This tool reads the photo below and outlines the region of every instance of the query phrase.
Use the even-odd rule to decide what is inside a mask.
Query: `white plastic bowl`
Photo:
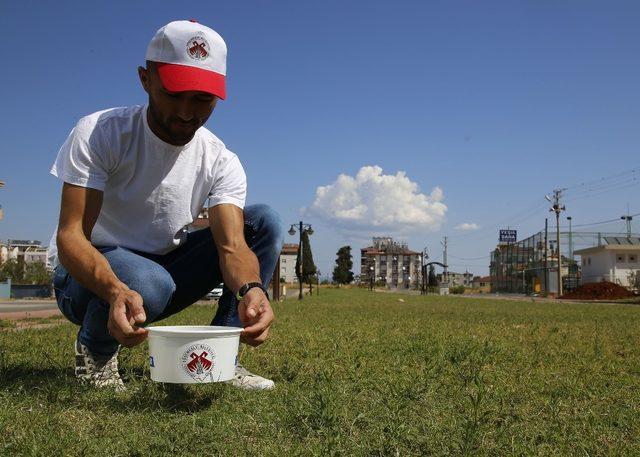
[[[149,332],[149,358],[151,379],[158,382],[173,383],[205,383],[226,381],[233,378],[235,373],[241,328],[217,326],[153,326],[147,328]]]

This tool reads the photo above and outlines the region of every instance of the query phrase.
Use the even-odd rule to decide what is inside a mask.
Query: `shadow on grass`
[[[7,390],[20,390],[38,388],[44,385],[52,386],[65,387],[70,385],[75,382],[73,370],[65,367],[50,367],[44,368],[34,367],[30,365],[16,365],[18,366],[0,367],[0,388]]]
[[[222,397],[221,389],[208,389],[204,392],[178,384],[155,384],[150,381],[146,381],[134,387],[134,391],[131,396],[126,398],[118,396],[112,399],[108,406],[116,412],[126,413],[132,410],[145,411],[155,411],[169,413],[193,413],[210,408]]]
[[[118,413],[125,413],[133,411],[152,411],[168,413],[194,413],[211,407],[223,397],[227,386],[217,385],[197,386],[193,387],[176,384],[155,383],[146,376],[145,370],[135,368],[126,370],[123,374],[127,391],[119,393],[111,389],[99,389],[79,384],[75,378],[73,369],[66,367],[50,367],[42,368],[24,364],[0,368],[0,389],[13,395],[42,394],[41,399],[51,403],[73,405],[80,407],[91,405],[92,409],[104,407]]]

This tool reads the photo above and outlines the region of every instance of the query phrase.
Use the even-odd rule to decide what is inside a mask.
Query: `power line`
[[[607,223],[618,222],[622,219],[618,218],[590,223],[573,225],[573,227],[583,227],[599,225],[605,224]],[[629,215],[629,217],[635,217],[640,215],[640,213],[636,213],[636,214]]]
[[[571,191],[575,189],[585,188],[600,185],[609,181],[611,181],[624,176],[629,175],[633,176],[640,172],[640,166],[634,168],[630,169],[607,176],[595,179],[595,180],[585,182],[570,186],[566,188],[567,191]]]
[[[469,258],[454,256],[456,255],[449,254],[450,257],[460,260],[480,260],[490,258],[490,255],[488,255],[477,257],[473,257]]]

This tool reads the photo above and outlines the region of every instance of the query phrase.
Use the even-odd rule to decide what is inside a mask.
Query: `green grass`
[[[258,350],[244,349],[241,358],[246,366],[277,381],[277,389],[269,392],[243,392],[223,384],[176,386],[158,384],[149,380],[145,345],[124,352],[120,362],[129,390],[121,394],[82,387],[74,382],[72,346],[77,329],[71,324],[22,331],[0,330],[0,453],[7,455],[387,455],[640,455],[640,414],[640,308],[632,305],[562,304],[498,301],[452,297],[403,296],[356,290],[323,290],[321,296],[276,304],[277,319],[270,341]],[[195,306],[165,322],[175,324],[208,323],[216,305]]]

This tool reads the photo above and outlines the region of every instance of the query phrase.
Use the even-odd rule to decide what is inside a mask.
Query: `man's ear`
[[[145,92],[149,93],[149,70],[139,65],[138,69],[138,73],[140,81]]]

